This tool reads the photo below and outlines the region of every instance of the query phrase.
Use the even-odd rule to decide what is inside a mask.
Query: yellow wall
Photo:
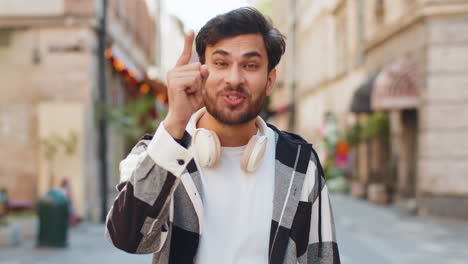
[[[92,100],[91,93],[93,78],[93,53],[91,44],[94,40],[94,35],[92,31],[84,27],[57,27],[25,28],[1,32],[4,45],[0,45],[0,56],[3,60],[0,64],[0,77],[3,81],[0,89],[0,187],[6,187],[10,200],[24,200],[33,202],[44,193],[46,187],[43,182],[45,176],[44,167],[40,149],[40,142],[43,137],[52,133],[68,133],[66,129],[71,128],[77,129],[80,134],[80,139],[83,140],[82,132],[84,128],[83,114],[84,108],[88,109]],[[67,159],[58,162],[58,173],[73,178],[74,188],[73,193],[80,212],[84,211],[82,202],[84,198],[82,187],[83,184],[77,175],[83,175],[84,166],[83,157],[79,154],[71,160]],[[81,46],[81,51],[66,51],[62,49],[71,46]],[[69,164],[71,172],[62,173]]]
[[[82,143],[84,136],[83,130],[84,126],[84,107],[82,103],[60,103],[47,102],[41,103],[37,106],[38,123],[37,136],[40,143],[38,150],[38,193],[39,197],[43,196],[52,187],[56,188],[61,186],[64,179],[67,179],[71,186],[72,200],[76,212],[80,215],[84,215],[84,193],[83,170],[84,164]],[[64,145],[53,139],[59,137],[70,142],[71,133],[76,133],[77,139],[76,149],[71,153],[66,153]],[[42,143],[45,139],[57,146],[58,150],[53,159],[47,159],[45,153],[45,147]]]

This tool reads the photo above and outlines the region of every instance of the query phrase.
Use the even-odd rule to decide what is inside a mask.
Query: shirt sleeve
[[[188,162],[192,159],[192,155],[189,150],[182,145],[187,142],[182,142],[183,138],[179,140],[174,139],[167,131],[164,126],[163,122],[158,128],[153,138],[148,146],[148,154],[154,162],[166,170],[178,177],[183,173]]]

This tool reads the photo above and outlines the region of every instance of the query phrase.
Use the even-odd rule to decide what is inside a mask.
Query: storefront
[[[391,170],[395,177],[395,189],[396,199],[403,199],[414,198],[416,194],[416,172],[418,132],[418,108],[420,100],[420,93],[421,79],[418,75],[417,65],[410,57],[405,56],[398,59],[383,69],[376,79],[373,92],[371,98],[371,106],[374,111],[380,111],[388,114],[390,123],[390,131],[391,155],[390,153]]]

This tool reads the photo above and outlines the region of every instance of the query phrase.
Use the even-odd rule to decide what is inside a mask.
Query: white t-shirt
[[[231,264],[251,264],[268,263],[269,238],[273,205],[275,158],[274,132],[268,127],[266,133],[268,140],[264,158],[258,169],[253,173],[246,173],[240,167],[240,163],[245,147],[222,147],[220,160],[216,168],[201,168],[202,181],[204,194],[204,221],[202,233],[195,264]]]

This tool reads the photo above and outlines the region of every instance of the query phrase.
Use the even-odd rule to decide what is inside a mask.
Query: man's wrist
[[[171,119],[165,119],[163,123],[164,127],[169,134],[175,139],[177,139],[179,140],[183,138],[187,123],[187,122],[180,121],[176,121]]]

